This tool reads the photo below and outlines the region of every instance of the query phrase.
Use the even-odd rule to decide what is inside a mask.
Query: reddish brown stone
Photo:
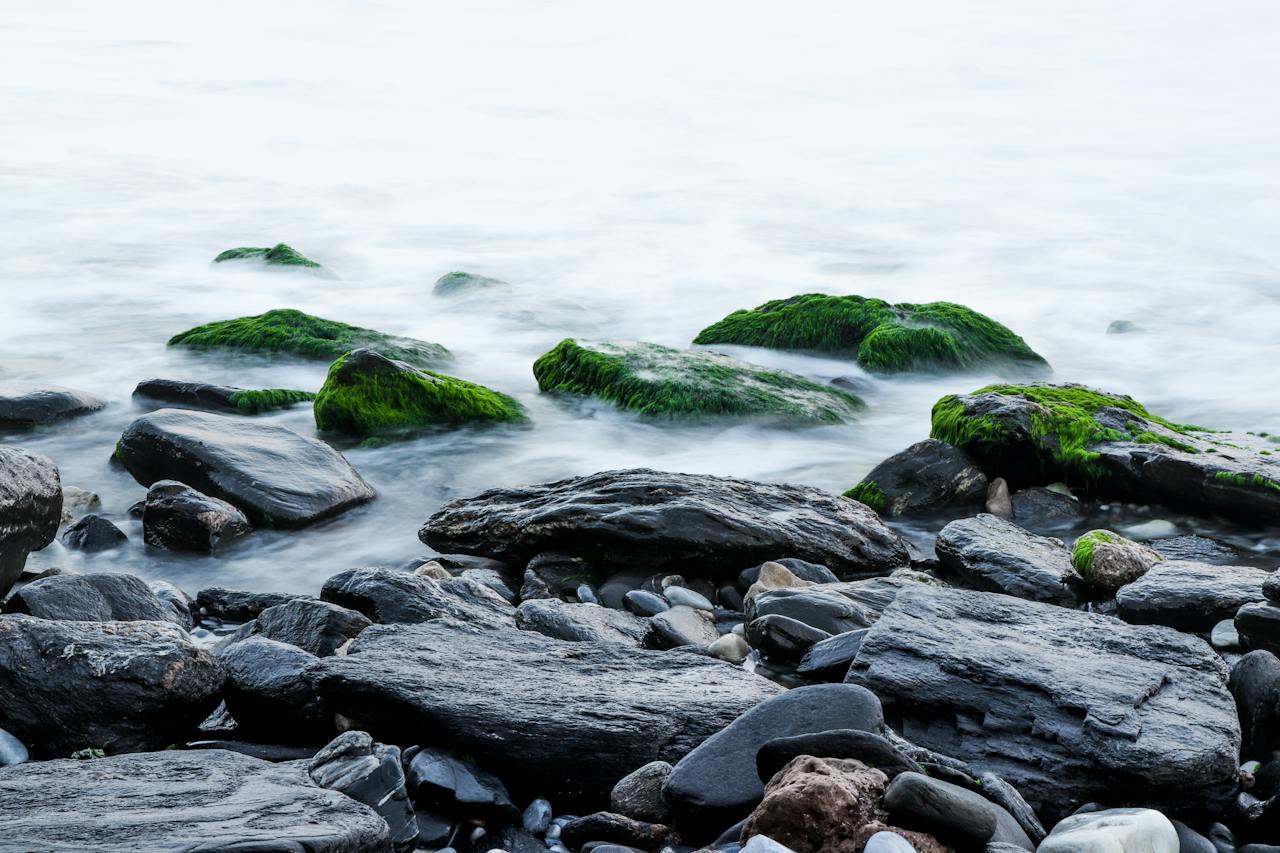
[[[798,853],[859,853],[870,833],[862,835],[859,831],[868,824],[876,825],[887,816],[879,805],[889,781],[886,774],[852,759],[825,759],[799,755],[777,773],[766,787],[763,800],[746,820],[741,835],[743,844],[754,835],[763,834]]]

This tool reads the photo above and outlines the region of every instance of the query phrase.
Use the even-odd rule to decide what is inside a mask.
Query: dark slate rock
[[[1017,525],[990,514],[981,514],[975,517],[951,522],[939,533],[935,547],[942,565],[957,574],[976,589],[1002,593],[1030,600],[1070,607],[1076,603],[1076,597],[1064,582],[1072,571],[1071,555],[1061,540],[1032,534]]]
[[[303,436],[284,427],[231,416],[175,409],[162,409],[137,418],[125,430],[117,446],[116,456],[135,479],[145,487],[164,479],[178,480],[210,496],[228,501],[243,511],[254,524],[284,528],[298,528],[337,514],[374,498],[374,491],[340,453],[321,441]]]
[[[63,496],[58,470],[49,457],[14,446],[0,445],[0,599],[5,595],[21,575],[28,553],[43,548],[54,540],[61,520]]]
[[[614,812],[639,821],[664,824],[670,820],[671,810],[663,794],[663,789],[672,772],[672,765],[664,761],[653,761],[624,776],[614,787],[610,797],[610,809]]]
[[[992,839],[996,829],[996,807],[982,797],[956,785],[930,778],[918,772],[906,772],[897,775],[886,790],[883,804],[893,824],[930,833],[944,840],[969,844],[984,844]]]
[[[1229,687],[1236,704],[1242,735],[1242,757],[1247,758],[1266,759],[1273,750],[1280,749],[1280,660],[1270,651],[1257,650],[1244,655],[1231,669]]]
[[[1079,524],[1088,514],[1088,508],[1073,496],[1045,487],[1037,486],[1018,491],[1011,496],[1014,519],[1018,525],[1033,530],[1052,530]]]
[[[756,754],[766,742],[783,736],[838,729],[852,729],[879,732],[883,725],[879,701],[868,691],[849,685],[836,684],[800,687],[755,706],[692,751],[676,764],[664,791],[675,812],[677,824],[697,832],[714,832],[733,821],[744,817],[763,796],[764,787],[756,772]]]
[[[595,566],[610,571],[640,563],[657,568],[673,565],[697,565],[702,573],[723,575],[786,553],[825,564],[838,573],[883,572],[907,563],[906,546],[866,505],[807,487],[639,469],[607,472],[528,487],[492,490],[472,498],[451,501],[427,521],[419,535],[425,543],[440,550],[477,553],[513,562],[550,550],[566,551],[590,559]]]
[[[0,616],[0,726],[27,744],[34,756],[65,756],[84,748],[99,748],[112,753],[160,748],[185,739],[218,703],[224,677],[223,667],[212,655],[195,645],[183,630],[168,622],[76,622],[39,619],[24,615]]]
[[[1263,594],[1268,602],[1275,603],[1280,603],[1280,572],[1272,572],[1264,582],[1262,588]]]
[[[507,581],[505,576],[496,570],[484,568],[472,568],[463,570],[457,576],[464,579],[477,582],[489,588],[510,604],[515,605],[519,599],[517,593]]]
[[[778,588],[756,594],[748,606],[746,614],[749,620],[771,615],[791,618],[830,635],[838,634],[867,627],[872,623],[860,605],[847,596],[840,594],[840,586],[827,586]]]
[[[825,566],[794,558],[783,558],[769,561],[781,564],[799,578],[817,584],[834,583],[840,579]],[[741,571],[738,577],[739,588],[746,592],[758,579],[763,567],[763,563]]]
[[[224,750],[170,751],[121,755],[104,759],[47,761],[0,770],[0,812],[5,815],[0,851],[15,853],[37,850],[52,853],[82,853],[86,851],[199,851],[203,853],[234,853],[252,851],[307,851],[311,853],[388,853],[387,824],[371,809],[339,793],[315,786],[299,764],[275,764]]]
[[[685,605],[680,605],[663,611],[649,619],[649,631],[645,642],[650,648],[669,649],[685,646],[705,646],[717,640],[719,635],[713,614],[706,611],[694,609]]]
[[[416,820],[419,832],[419,844],[429,850],[440,850],[448,846],[449,840],[454,834],[456,822],[451,818],[434,814],[423,810],[415,810]],[[540,849],[528,853],[542,853],[546,845],[539,844]],[[511,853],[516,853],[504,846],[500,848]]]
[[[918,771],[919,765],[880,734],[854,729],[836,729],[771,739],[760,748],[756,756],[756,769],[759,779],[765,784],[791,760],[802,755],[824,758],[855,759],[870,767],[881,770],[891,780],[900,773]]]
[[[1189,814],[1221,811],[1234,797],[1240,733],[1223,663],[1205,642],[1163,627],[1134,626],[1106,617],[994,594],[920,586],[902,591],[866,636],[847,679],[871,689],[881,698],[894,725],[908,740],[966,761],[979,772],[993,772],[1015,785],[1039,814],[1056,820],[1087,800],[1126,790],[1128,799]]]
[[[245,732],[260,738],[294,742],[321,741],[333,735],[334,727],[331,715],[326,714],[322,703],[302,673],[318,658],[295,646],[262,637],[252,637],[226,646],[219,655],[228,675],[224,693],[227,709]]]
[[[152,484],[148,491],[142,514],[144,540],[147,545],[169,550],[199,553],[211,553],[223,550],[252,533],[253,528],[245,514],[226,501],[206,495],[180,482],[172,480],[161,480]]]
[[[980,508],[984,503],[987,491],[987,478],[966,453],[942,441],[927,438],[884,460],[869,472],[860,485],[875,486],[884,496],[883,514],[892,517],[923,514],[967,507]]]
[[[194,612],[195,602],[185,592],[167,581],[153,581],[148,585],[151,591],[165,608],[167,620],[173,622],[188,631],[193,629],[195,622]]]
[[[356,611],[325,601],[297,599],[265,609],[257,618],[258,632],[266,638],[293,645],[320,657],[334,654],[338,648],[372,624],[368,618]]]
[[[445,617],[482,626],[509,626],[513,624],[514,608],[488,587],[473,580],[461,578],[435,579],[393,569],[379,568],[359,568],[342,572],[329,578],[322,587],[321,596],[324,600],[358,611],[378,623],[414,623]]]
[[[1037,845],[1044,839],[1047,833],[1035,812],[1016,788],[994,773],[987,772],[981,774],[978,780],[983,795],[997,805],[1003,808],[1017,823],[1032,844]]]
[[[231,590],[219,587],[211,587],[198,591],[196,598],[197,608],[203,615],[234,623],[246,622],[255,618],[265,609],[305,596],[297,594]]]
[[[815,643],[831,638],[831,634],[791,618],[775,614],[767,614],[746,624],[745,637],[752,647],[759,649],[771,658],[778,658],[788,661],[799,661]]]
[[[1227,544],[1208,538],[1196,535],[1183,535],[1150,540],[1146,543],[1157,551],[1167,560],[1181,560],[1222,565],[1240,564],[1241,559],[1235,548]]]
[[[648,621],[625,611],[611,609],[593,604],[567,603],[557,599],[536,599],[524,602],[515,610],[515,623],[517,627],[566,641],[618,643],[637,647],[648,631]]]
[[[670,830],[667,826],[635,820],[621,815],[608,812],[598,812],[571,820],[564,825],[561,836],[562,842],[571,849],[580,849],[586,842],[594,841],[623,845],[640,850],[658,851],[668,843]]]
[[[507,853],[546,853],[547,848],[543,841],[518,826],[510,824],[486,831],[486,840],[495,845],[489,849],[503,850]]]
[[[1139,579],[1122,587],[1116,594],[1117,614],[1127,622],[1138,624],[1159,624],[1190,632],[1208,632],[1218,622],[1232,617],[1245,604],[1263,601],[1262,584],[1271,573],[1259,569],[1243,566],[1226,566],[1176,560],[1168,560],[1157,564]]]
[[[815,643],[804,654],[797,667],[797,672],[831,677],[835,680],[842,681],[849,667],[855,658],[868,629],[860,629],[839,634]]]
[[[627,610],[639,616],[646,617],[654,616],[669,609],[671,605],[661,595],[644,590],[631,590],[624,594],[624,604]]]
[[[266,744],[239,740],[221,739],[209,739],[187,742],[182,748],[193,750],[227,750],[274,763],[305,760],[311,760],[319,749],[315,746],[307,746],[284,744]]]
[[[14,593],[6,606],[8,612],[27,614],[42,619],[95,622],[130,621],[174,621],[172,610],[156,596],[144,581],[133,575],[117,573],[96,573],[81,575],[53,575],[25,585]]]
[[[216,384],[165,379],[149,379],[138,383],[133,392],[133,397],[162,402],[177,406],[216,412],[239,414],[255,414],[265,411],[293,406],[312,396],[296,392],[287,392],[276,395],[279,399],[270,401],[238,398],[246,389]]]
[[[1261,603],[1252,603],[1241,606],[1234,616],[1234,626],[1248,649],[1265,650],[1280,654],[1280,607],[1268,601]]]
[[[37,426],[46,425],[62,419],[87,414],[102,409],[106,401],[90,394],[59,386],[44,386],[25,388],[6,385],[0,387],[0,428],[13,429],[27,429]]]
[[[1180,821],[1172,820],[1173,825],[1177,834],[1179,845],[1178,853],[1215,853],[1215,847],[1206,837],[1188,827]]]
[[[513,823],[520,820],[522,814],[512,801],[502,780],[442,748],[415,748],[405,753],[406,777],[406,788],[415,805],[437,814],[454,814],[464,817],[501,823]]]
[[[568,643],[527,631],[490,629],[437,621],[414,625],[374,626],[362,632],[345,656],[320,659],[308,673],[332,710],[358,721],[387,740],[412,744],[425,732],[500,776],[515,793],[546,796],[565,808],[558,798],[604,804],[618,779],[650,760],[676,760],[749,708],[781,690],[768,681],[709,657],[631,649],[612,644]]]
[[[68,549],[95,552],[112,549],[128,541],[128,537],[105,516],[97,514],[87,514],[79,519],[64,531],[61,540]]]
[[[398,851],[414,850],[419,838],[416,817],[405,788],[405,779],[400,760],[400,750],[395,746],[375,743],[366,732],[349,731],[340,735],[318,752],[308,765],[308,774],[318,786],[338,791],[372,809],[386,822],[392,846]]]

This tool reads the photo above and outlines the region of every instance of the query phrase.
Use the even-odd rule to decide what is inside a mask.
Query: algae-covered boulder
[[[198,409],[246,414],[256,414],[294,406],[315,399],[315,393],[290,389],[249,389],[205,383],[163,379],[151,379],[139,382],[133,393],[134,397]]]
[[[821,385],[792,374],[742,362],[717,353],[678,350],[654,344],[627,342],[582,342],[567,338],[535,362],[533,370],[542,391],[592,396],[610,400],[622,408],[657,417],[690,418],[713,416],[759,417],[814,424],[847,422],[856,416],[864,404],[857,396],[834,387]]]
[[[168,341],[169,345],[208,349],[225,349],[269,353],[284,353],[305,358],[331,361],[352,350],[364,347],[372,348],[390,357],[419,366],[437,365],[451,360],[451,353],[442,345],[410,338],[395,336],[310,315],[294,309],[274,309],[263,314],[209,323],[175,335]]]
[[[993,385],[966,395],[950,395],[936,402],[932,412],[932,436],[967,451],[990,477],[1003,477],[1016,487],[1044,484],[1066,479],[1088,492],[1167,503],[1239,519],[1273,520],[1280,516],[1280,458],[1266,453],[1266,440],[1248,434],[1216,431],[1172,422],[1153,414],[1132,398],[1072,384]]]
[[[229,261],[246,260],[258,261],[266,265],[300,268],[318,271],[325,270],[320,264],[304,256],[288,245],[281,243],[271,247],[243,247],[226,250],[215,257],[213,263],[221,263]]]
[[[1002,324],[964,306],[946,302],[889,304],[885,300],[855,296],[807,294],[771,301],[750,310],[739,310],[701,331],[695,339],[695,344],[731,344],[855,356],[857,363],[867,370],[887,373],[930,370],[969,370],[1005,366],[1043,370],[1048,364],[1017,335]]]
[[[438,425],[455,425],[472,422],[519,422],[527,418],[518,403],[508,396],[474,383],[417,368],[407,363],[388,358],[370,349],[357,349],[337,359],[330,368],[325,382],[315,400],[314,411],[317,428],[361,436]]]
[[[1123,586],[1139,579],[1157,563],[1163,560],[1162,555],[1150,546],[1130,540],[1111,531],[1099,529],[1087,532],[1078,538],[1073,546],[1072,561],[1075,572],[1092,587],[1113,594]]]
[[[508,286],[507,282],[497,279],[461,271],[453,271],[442,276],[434,283],[433,292],[443,296],[461,295]]]

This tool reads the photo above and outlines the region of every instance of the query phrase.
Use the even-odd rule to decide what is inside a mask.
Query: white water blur
[[[1275,366],[1280,319],[1280,115],[1274,108],[1280,6],[1264,0],[1234,2],[850,3],[355,2],[210,3],[49,1],[7,10],[0,38],[0,380],[57,382],[111,398],[108,411],[15,439],[54,456],[67,483],[95,490],[118,517],[144,490],[106,461],[122,427],[140,411],[128,397],[136,381],[154,376],[270,387],[319,387],[324,366],[166,351],[166,337],[197,323],[285,307],[444,343],[460,355],[456,373],[517,395],[534,414],[533,429],[450,433],[347,456],[381,491],[377,502],[303,533],[270,533],[218,560],[180,560],[144,552],[135,523],[130,547],[86,559],[52,545],[36,562],[134,571],[183,583],[311,590],[328,574],[354,565],[397,562],[423,552],[415,530],[443,499],[493,486],[635,465],[848,487],[883,457],[926,435],[933,399],[986,384],[986,376],[875,382],[858,426],[805,430],[654,425],[595,404],[570,405],[538,396],[529,364],[564,335],[641,339],[679,345],[728,311],[799,292],[863,293],[897,301],[962,301],[1014,327],[1067,378],[1131,394],[1174,420],[1258,430],[1280,428]],[[339,273],[341,281],[207,265],[222,248],[287,242]],[[459,268],[513,282],[510,297],[449,301],[431,295],[434,278]],[[755,358],[822,378],[859,371],[832,361],[757,352]],[[268,418],[313,433],[305,407]],[[1103,334],[1118,317],[1140,323],[1138,335]]]

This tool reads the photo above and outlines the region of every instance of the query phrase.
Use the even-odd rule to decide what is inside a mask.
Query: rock
[[[191,631],[195,626],[195,618],[193,614],[194,602],[185,592],[167,581],[153,581],[147,586],[160,602],[166,613],[165,618],[187,631]]]
[[[1178,835],[1171,822],[1161,813],[1152,809],[1118,808],[1071,816],[1057,823],[1038,849],[1038,853],[1179,853]]]
[[[986,512],[1001,518],[1012,519],[1014,514],[1012,501],[1007,482],[1002,478],[998,477],[990,481],[990,483],[984,506]]]
[[[1215,624],[1234,615],[1242,605],[1263,601],[1262,584],[1271,573],[1251,567],[1210,565],[1205,563],[1169,560],[1160,562],[1135,581],[1120,588],[1116,595],[1118,615],[1126,621],[1137,624],[1159,624],[1190,632],[1205,632],[1211,630]]]
[[[620,778],[650,760],[676,760],[758,702],[781,691],[769,681],[708,657],[632,649],[612,644],[566,643],[531,632],[434,621],[415,625],[372,626],[357,638],[345,656],[319,659],[309,674],[332,711],[359,721],[389,741],[412,742],[424,731],[472,757],[513,787],[535,789],[546,797],[602,803]]]
[[[1079,523],[1087,514],[1087,510],[1075,496],[1038,486],[1020,490],[1012,495],[1013,517],[1020,526],[1035,530],[1049,530],[1072,526]]]
[[[438,295],[444,296],[469,295],[477,292],[510,287],[509,283],[497,279],[461,271],[453,271],[442,276],[434,283],[433,292]]]
[[[884,723],[875,695],[850,685],[817,685],[794,689],[755,706],[704,742],[676,763],[664,792],[676,814],[679,825],[707,829],[723,826],[746,815],[763,795],[763,785],[756,773],[756,754],[765,743],[781,736],[848,728],[878,732]]]
[[[1060,817],[1081,803],[1125,789],[1127,798],[1190,814],[1215,813],[1234,798],[1239,729],[1222,662],[1204,642],[1166,628],[1128,625],[1111,618],[987,593],[914,585],[902,590],[865,637],[847,679],[876,692],[899,731],[912,742],[966,761],[978,772],[993,772],[1012,783],[1041,816]]]
[[[1012,844],[1024,850],[1033,851],[1035,846],[1010,814],[981,795],[951,783],[915,772],[905,772],[896,776],[885,793],[883,804],[895,824],[927,832],[942,841],[953,841],[959,846],[995,842]]]
[[[284,593],[236,591],[218,587],[210,587],[198,592],[196,598],[197,607],[203,615],[234,623],[246,622],[256,618],[264,609],[306,596]]]
[[[672,765],[664,761],[653,761],[633,771],[618,781],[613,788],[610,797],[610,807],[612,811],[638,821],[665,824],[671,820],[671,810],[663,795],[663,789],[672,772]]]
[[[447,814],[500,823],[512,823],[521,819],[521,814],[512,801],[502,781],[469,761],[456,757],[447,750],[436,748],[415,748],[405,754],[406,784],[410,796],[418,806],[438,814]]]
[[[1231,669],[1229,687],[1237,708],[1242,736],[1242,757],[1266,758],[1273,750],[1280,749],[1280,660],[1272,652],[1259,650],[1244,655]]]
[[[129,538],[104,516],[95,514],[89,514],[82,517],[68,528],[61,537],[64,545],[69,549],[93,552],[108,550],[126,542]]]
[[[1234,624],[1240,637],[1248,648],[1267,650],[1280,654],[1280,607],[1269,603],[1250,603],[1240,607],[1234,618]]]
[[[0,445],[0,599],[5,595],[21,575],[28,552],[43,548],[54,540],[60,522],[63,498],[58,470],[49,457],[14,446]]]
[[[255,261],[264,266],[279,266],[303,268],[316,271],[323,271],[321,265],[302,255],[288,245],[281,243],[271,247],[243,247],[226,250],[217,255],[212,263],[221,263],[229,261]]]
[[[1016,824],[1032,850],[1047,834],[1037,815],[1018,790],[994,773],[986,772],[981,774],[977,781],[983,795],[994,804],[1000,807]],[[1006,830],[1007,821],[1004,814],[997,812],[998,829],[995,837],[1012,839],[1008,841],[990,841],[994,844],[1011,843],[1014,847],[1025,846],[1022,836],[1018,836],[1010,828]]]
[[[734,663],[740,663],[746,659],[750,652],[750,647],[745,639],[733,633],[728,633],[713,641],[707,648],[707,652],[717,658]]]
[[[1135,332],[1141,330],[1141,326],[1129,320],[1119,319],[1110,322],[1107,327],[1106,334],[1125,334]]]
[[[880,463],[857,485],[845,493],[846,497],[861,501],[883,515],[895,517],[983,506],[988,488],[987,478],[965,453],[943,442],[927,439],[916,443]]]
[[[435,426],[454,426],[469,423],[521,422],[528,420],[522,408],[513,398],[477,384],[417,367],[385,356],[375,350],[361,348],[342,355],[330,366],[326,379],[313,405],[317,428],[359,436],[408,431]]]
[[[470,579],[454,578],[439,581],[398,570],[381,568],[360,568],[342,572],[329,578],[322,587],[321,599],[358,611],[377,623],[413,623],[446,617],[482,626],[511,626],[514,608],[488,587]]]
[[[11,385],[0,385],[0,429],[27,429],[50,424],[62,419],[89,414],[105,407],[105,401],[93,395],[60,386],[19,387]]]
[[[188,382],[164,379],[151,379],[140,382],[133,391],[133,397],[164,402],[172,405],[209,411],[250,415],[289,407],[315,399],[315,393],[286,389],[265,389],[257,390],[197,382]]]
[[[851,357],[866,370],[883,373],[988,370],[1017,373],[1038,372],[1047,369],[1047,363],[1007,327],[967,307],[947,302],[895,305],[871,297],[804,294],[768,302],[749,311],[739,310],[699,332],[694,344],[730,344],[802,351],[816,351]]]
[[[799,661],[814,644],[831,636],[828,632],[812,627],[795,619],[775,614],[770,614],[753,620],[746,625],[746,638],[750,645],[765,652],[768,657],[791,661]]]
[[[400,750],[395,746],[376,744],[366,732],[348,731],[338,736],[318,753],[308,766],[308,773],[318,786],[338,791],[371,808],[381,816],[387,826],[393,847],[401,851],[413,850],[417,846],[418,836],[416,817],[405,788],[405,777],[400,764]]]
[[[599,398],[642,415],[665,419],[682,419],[726,417],[764,419],[804,425],[838,424],[853,421],[864,407],[862,400],[852,393],[782,371],[740,361],[718,353],[694,350],[680,350],[649,343],[627,342],[594,342],[565,339],[535,362],[533,369],[540,391]]]
[[[23,763],[29,760],[29,753],[24,744],[5,730],[0,729],[0,767],[12,766]]]
[[[636,615],[643,617],[654,616],[670,608],[670,604],[662,596],[643,590],[631,590],[624,595],[624,604],[627,610]]]
[[[878,733],[854,729],[836,729],[771,739],[761,746],[756,756],[757,776],[766,784],[791,761],[800,756],[834,759],[854,759],[869,767],[879,769],[890,781],[900,773],[918,771],[918,764]]]
[[[878,831],[868,839],[863,849],[863,853],[915,853],[915,849],[907,840],[897,833],[889,831]]]
[[[316,656],[295,646],[263,637],[253,637],[228,645],[219,654],[227,673],[225,696],[228,710],[245,732],[258,737],[294,742],[322,742],[334,734],[333,717],[326,713],[322,703],[302,673],[316,660]]]
[[[1177,834],[1179,845],[1179,853],[1216,853],[1214,845],[1204,836],[1196,832],[1177,820],[1173,820],[1172,823]]]
[[[763,835],[755,835],[751,839],[741,846],[741,853],[796,853],[785,846]]]
[[[597,813],[569,820],[563,827],[561,838],[563,843],[571,849],[580,849],[586,842],[595,841],[625,845],[641,850],[657,851],[667,845],[670,831],[667,826],[634,820],[621,815],[604,812]]]
[[[1079,537],[1073,546],[1072,561],[1076,574],[1092,587],[1105,592],[1112,593],[1142,577],[1150,568],[1163,559],[1162,555],[1148,546],[1132,541],[1106,530],[1093,530]]]
[[[638,646],[648,630],[648,621],[624,611],[610,609],[592,604],[566,603],[558,599],[535,599],[522,603],[515,611],[515,623],[517,627],[566,641],[615,643],[632,646]]]
[[[814,585],[814,581],[800,578],[786,566],[776,561],[768,561],[761,565],[756,572],[753,580],[749,585],[743,600],[744,607],[749,607],[760,594],[774,589],[807,587]],[[833,577],[832,581],[838,580]]]
[[[1178,526],[1172,522],[1164,519],[1152,519],[1144,522],[1127,525],[1121,528],[1120,532],[1127,537],[1136,541],[1144,541],[1177,537],[1179,530]]]
[[[868,629],[864,628],[839,634],[815,643],[806,650],[797,667],[797,672],[828,676],[835,676],[834,680],[842,680],[850,665],[855,658]]]
[[[986,471],[1029,486],[1059,479],[1088,484],[1090,493],[1186,507],[1196,512],[1245,521],[1274,519],[1280,507],[1280,457],[1260,452],[1266,448],[1265,439],[1244,434],[1204,430],[1163,420],[1129,397],[1101,392],[1080,385],[991,386],[969,395],[945,397],[934,406],[932,436],[968,451]]]
[[[9,851],[37,850],[70,853],[90,850],[179,851],[309,850],[318,853],[382,853],[388,850],[387,825],[369,808],[341,794],[316,787],[296,763],[275,764],[224,750],[171,751],[136,753],[89,761],[46,761],[0,770],[0,810],[6,817],[0,848]]]
[[[648,635],[645,642],[651,648],[669,649],[687,645],[706,646],[715,641],[719,636],[714,617],[706,611],[698,610],[684,605],[670,608],[656,615],[649,620]]]
[[[714,610],[714,605],[703,595],[687,588],[681,586],[671,585],[664,590],[664,595],[672,606],[682,605],[709,612]]]
[[[762,800],[746,820],[742,830],[742,839],[763,836],[776,840],[797,853],[855,853],[857,847],[849,837],[854,830],[885,816],[880,804],[887,782],[885,774],[854,760],[799,756],[786,765],[764,788]]]
[[[1242,649],[1242,642],[1238,632],[1236,631],[1233,619],[1225,619],[1215,624],[1210,633],[1210,644],[1216,651],[1238,651]]]
[[[204,493],[236,505],[256,524],[286,528],[303,527],[374,498],[374,491],[340,453],[320,441],[303,436],[284,427],[216,414],[163,408],[133,421],[124,431],[115,454],[132,476],[145,487],[164,479],[176,479]]]
[[[62,486],[63,502],[61,520],[64,524],[69,523],[88,513],[100,510],[102,506],[100,497],[95,493],[73,486]]]
[[[41,619],[89,622],[167,621],[179,624],[170,608],[156,596],[144,581],[133,575],[118,573],[94,573],[81,575],[55,575],[26,584],[15,592],[6,605],[6,612],[26,614]]]
[[[1280,603],[1280,573],[1272,572],[1264,582],[1262,588],[1263,594],[1267,601],[1274,603]]]
[[[525,831],[537,835],[541,835],[547,830],[553,814],[551,804],[544,798],[533,799],[522,814],[522,826]]]
[[[1229,545],[1212,539],[1195,535],[1184,535],[1160,538],[1145,538],[1133,532],[1138,528],[1128,527],[1121,530],[1127,537],[1141,541],[1146,541],[1167,560],[1177,560],[1224,565],[1239,565],[1240,558],[1235,549]]]
[[[81,622],[46,620],[23,615],[0,616],[0,726],[25,742],[34,756],[45,757],[66,755],[88,746],[112,753],[161,748],[184,739],[217,705],[224,678],[223,668],[214,657],[194,644],[181,629],[169,622]]]
[[[169,550],[199,553],[212,553],[223,550],[252,533],[253,529],[247,517],[230,502],[211,497],[175,480],[160,480],[153,483],[148,490],[142,516],[144,541],[150,546]]]
[[[257,618],[258,632],[266,638],[293,645],[319,657],[332,655],[344,644],[355,637],[372,623],[361,613],[329,602],[304,599],[295,599],[266,609]]]
[[[872,623],[866,613],[858,603],[847,596],[839,593],[839,585],[821,585],[805,588],[786,588],[772,590],[758,594],[747,608],[747,619],[754,619],[772,615],[790,618],[828,634],[838,634],[867,627]]]
[[[426,522],[418,536],[437,550],[479,553],[507,561],[520,562],[554,545],[590,559],[602,568],[613,570],[639,561],[655,569],[676,565],[697,565],[705,576],[720,575],[788,553],[823,563],[839,572],[881,573],[909,562],[904,543],[865,505],[806,487],[638,469],[606,472],[529,487],[491,490],[473,498],[450,501]]]
[[[939,533],[935,547],[941,564],[978,589],[1003,593],[1025,599],[1069,607],[1076,603],[1076,598],[1065,582],[1072,569],[1070,555],[1061,540],[1033,534],[1010,522],[989,514],[981,514],[975,517],[951,522]]]
[[[838,582],[839,578],[825,566],[820,565],[795,558],[782,558],[775,560],[771,560],[754,567],[743,570],[738,577],[738,584],[740,588],[749,592],[750,588],[758,582],[765,573],[770,562],[786,570],[792,576],[802,581],[817,584]],[[786,575],[774,574],[775,580],[785,580]],[[785,583],[767,584],[770,588],[788,585]]]

